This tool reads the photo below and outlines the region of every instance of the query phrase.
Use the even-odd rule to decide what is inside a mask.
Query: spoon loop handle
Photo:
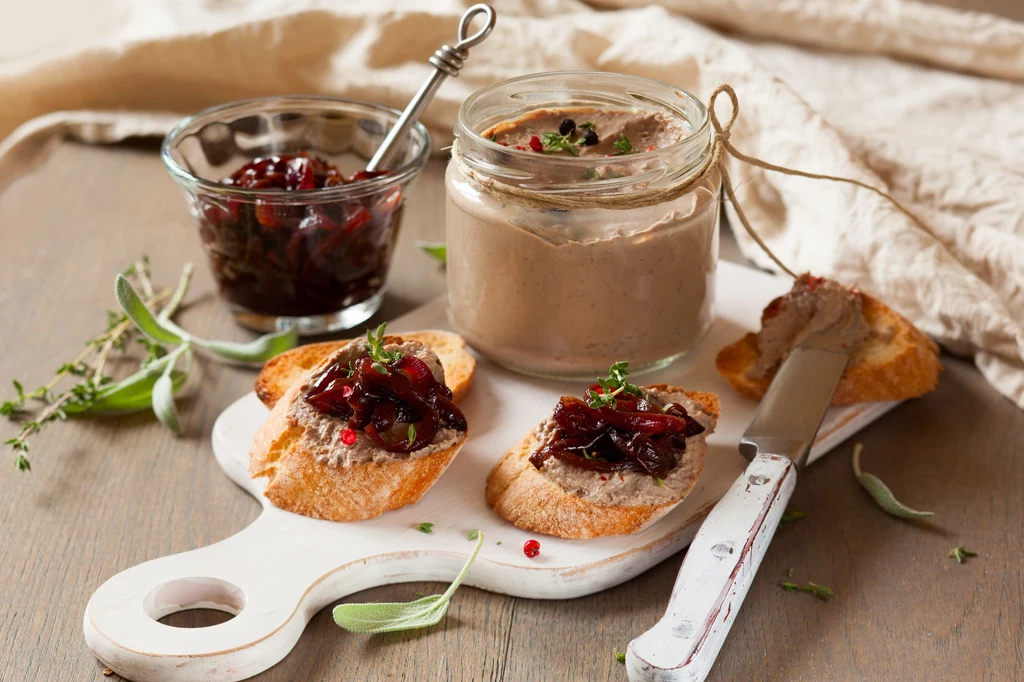
[[[427,107],[444,79],[449,76],[456,77],[465,64],[469,48],[478,45],[490,34],[496,22],[496,11],[489,5],[482,3],[471,6],[463,15],[458,28],[458,42],[454,47],[445,44],[430,57],[429,62],[436,69],[420,88],[389,132],[365,169],[371,172],[386,169],[399,147],[398,143]],[[484,24],[475,34],[467,35],[471,24],[476,17],[482,14],[485,18]]]

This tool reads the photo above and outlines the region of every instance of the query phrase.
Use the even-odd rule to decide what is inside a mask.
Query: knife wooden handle
[[[796,465],[787,457],[762,453],[756,456],[705,520],[687,553],[674,586],[666,613],[655,626],[630,643],[626,656],[628,679],[634,682],[698,682],[705,679],[728,633],[791,496],[796,480]]]

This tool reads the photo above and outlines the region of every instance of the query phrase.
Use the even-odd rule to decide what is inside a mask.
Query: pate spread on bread
[[[466,442],[468,428],[464,417],[453,401],[453,392],[445,383],[445,369],[438,357],[424,342],[383,336],[383,326],[373,334],[340,347],[293,383],[274,405],[269,418],[257,434],[250,452],[250,475],[269,478],[265,494],[278,507],[317,518],[344,521],[369,518],[417,501],[432,485]]]
[[[588,390],[585,400],[569,396],[561,398],[552,415],[502,458],[487,480],[487,501],[499,514],[523,529],[569,538],[584,538],[637,532],[668,512],[691,491],[703,468],[707,436],[714,430],[720,409],[717,397],[710,393],[692,392],[666,385],[640,387],[626,382],[626,363],[616,363],[607,379]]]
[[[749,334],[720,350],[716,358],[716,368],[737,392],[756,401],[762,398],[780,366],[792,349],[812,337],[817,344],[823,339],[842,339],[854,349],[832,400],[832,405],[847,405],[860,402],[910,399],[934,390],[941,370],[938,347],[907,320],[875,298],[831,280],[805,274],[797,278],[791,290],[770,302],[763,312],[760,332]]]

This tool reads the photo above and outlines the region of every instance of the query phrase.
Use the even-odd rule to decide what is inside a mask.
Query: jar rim
[[[701,115],[700,122],[689,136],[670,145],[651,151],[642,151],[632,154],[633,158],[639,158],[643,155],[655,156],[659,152],[676,149],[706,131],[710,126],[710,119],[706,106],[694,95],[686,90],[656,79],[612,72],[577,70],[565,70],[534,73],[503,80],[476,91],[466,99],[460,107],[458,114],[458,125],[489,147],[509,154],[535,158],[536,152],[519,150],[501,145],[485,137],[471,127],[466,118],[468,112],[477,101],[497,90],[519,83],[525,83],[547,79],[571,77],[592,77],[596,79],[614,79],[656,86],[687,100],[697,108]],[[551,157],[544,158],[573,163],[593,163],[593,158],[566,156]],[[667,101],[658,101],[670,109],[675,109]]]
[[[249,107],[257,107],[256,111],[266,113],[290,107],[319,107],[326,111],[349,112],[363,110],[386,114],[396,122],[402,113],[394,108],[362,100],[327,96],[268,96],[233,101],[205,109],[182,119],[167,133],[161,145],[160,156],[165,166],[174,179],[185,187],[242,200],[268,200],[280,203],[315,203],[355,198],[379,192],[391,186],[409,181],[421,171],[428,160],[431,148],[431,136],[422,123],[416,122],[407,134],[420,143],[420,148],[410,161],[384,175],[332,187],[290,191],[242,188],[223,184],[197,176],[179,163],[173,156],[172,149],[181,139],[232,111],[241,111]]]

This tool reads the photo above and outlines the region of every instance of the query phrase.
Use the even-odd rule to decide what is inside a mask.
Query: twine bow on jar
[[[628,194],[598,195],[585,193],[565,194],[550,193],[510,184],[476,173],[465,163],[456,140],[452,148],[452,160],[459,164],[464,174],[483,189],[503,197],[534,208],[566,210],[592,208],[623,210],[645,207],[673,200],[697,188],[716,172],[720,174],[724,195],[731,203],[742,226],[755,242],[781,270],[795,278],[796,274],[775,255],[752,227],[735,195],[734,189],[724,161],[726,152],[737,160],[762,169],[791,176],[845,183],[868,190],[886,199],[916,226],[945,246],[936,234],[892,195],[867,183],[851,178],[809,172],[773,164],[745,154],[736,149],[730,140],[732,127],[739,115],[739,103],[735,90],[729,84],[719,84],[712,93],[707,104],[708,116],[713,129],[709,152],[699,166],[679,183],[668,186],[641,188]],[[720,121],[715,108],[717,97],[723,93],[730,99],[732,110],[725,124]]]

